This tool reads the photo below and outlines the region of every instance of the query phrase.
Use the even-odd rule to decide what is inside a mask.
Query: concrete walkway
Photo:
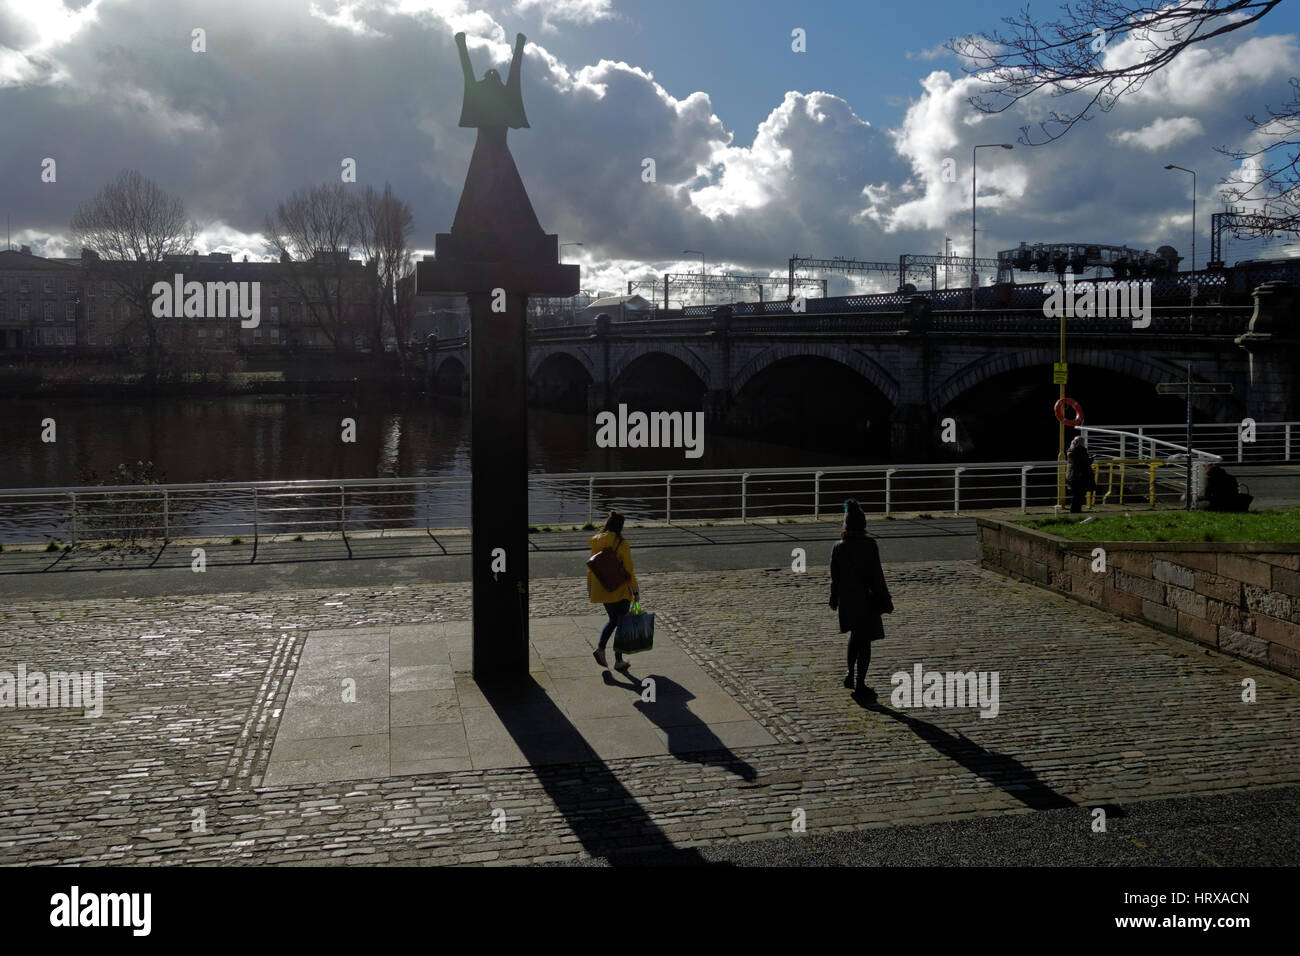
[[[776,740],[661,631],[653,651],[629,658],[635,663],[625,675],[599,667],[592,655],[606,614],[552,617],[531,620],[529,678],[505,689],[481,688],[472,678],[471,622],[312,631],[306,639],[263,782],[268,786],[652,756],[772,744]]]

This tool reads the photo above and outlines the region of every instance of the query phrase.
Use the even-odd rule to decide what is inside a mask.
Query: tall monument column
[[[466,293],[470,304],[471,482],[473,613],[473,675],[480,682],[528,675],[528,557],[526,312],[528,295],[571,296],[579,290],[579,266],[559,264],[557,236],[543,232],[506,143],[507,129],[528,127],[520,91],[520,74],[525,36],[517,35],[508,81],[503,85],[496,70],[488,70],[481,81],[474,80],[463,33],[455,35],[466,85],[460,126],[478,128],[478,136],[451,232],[436,236],[435,255],[417,263],[416,293]]]

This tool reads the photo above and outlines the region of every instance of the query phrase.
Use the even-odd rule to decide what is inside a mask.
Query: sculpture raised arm
[[[523,34],[518,33],[507,84],[503,84],[496,69],[489,69],[482,80],[475,81],[466,45],[465,33],[455,35],[465,82],[463,106],[459,125],[463,127],[490,128],[523,128],[529,126],[523,107],[521,92],[521,70],[523,51],[526,40]]]

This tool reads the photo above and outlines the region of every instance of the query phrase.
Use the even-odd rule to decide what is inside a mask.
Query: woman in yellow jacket
[[[610,638],[615,632],[621,618],[628,612],[632,600],[639,599],[639,589],[628,544],[621,534],[624,524],[624,516],[612,510],[600,532],[590,539],[591,554],[595,555],[607,547],[613,547],[617,558],[628,576],[627,580],[614,591],[607,590],[593,572],[588,568],[588,577],[589,602],[603,604],[610,619],[602,631],[598,647],[594,654],[596,661],[603,667],[608,667],[605,649]],[[631,665],[616,651],[615,669],[626,671]]]

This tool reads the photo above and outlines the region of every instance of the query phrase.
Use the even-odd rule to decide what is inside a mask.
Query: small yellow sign
[[[1057,362],[1053,364],[1053,384],[1068,384],[1068,364],[1063,362]]]

